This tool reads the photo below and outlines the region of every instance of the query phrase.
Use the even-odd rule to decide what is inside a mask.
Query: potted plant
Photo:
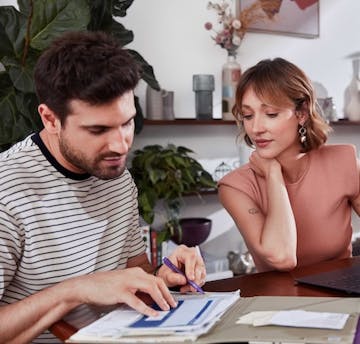
[[[1,39],[0,50],[0,151],[4,150],[30,133],[41,128],[42,124],[37,112],[38,101],[35,92],[33,80],[33,68],[42,51],[48,46],[52,40],[66,31],[77,31],[84,30],[95,31],[99,30],[110,33],[118,39],[120,45],[124,46],[133,41],[134,34],[113,18],[116,17],[124,17],[133,0],[80,0],[74,1],[70,0],[52,1],[34,0],[28,1],[18,0],[18,10],[12,6],[0,6],[0,35]],[[141,66],[142,78],[153,88],[159,90],[159,85],[155,78],[152,68],[138,52],[128,49],[128,51]],[[142,124],[142,116],[137,97],[134,98],[137,106],[136,126],[137,132]]]
[[[155,206],[161,201],[165,212],[164,217],[165,221],[163,230],[160,233],[160,241],[175,237],[176,242],[182,242],[182,234],[179,216],[181,207],[183,203],[183,196],[191,194],[196,194],[200,196],[201,191],[215,188],[216,184],[212,177],[202,166],[199,162],[190,155],[194,151],[183,146],[177,146],[173,144],[169,144],[165,147],[160,145],[149,145],[135,151],[133,154],[130,170],[138,189],[139,212],[146,223],[152,224],[155,217]]]

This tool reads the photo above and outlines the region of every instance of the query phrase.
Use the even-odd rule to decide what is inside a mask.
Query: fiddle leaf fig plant
[[[18,9],[12,6],[0,6],[0,142],[0,151],[4,150],[33,131],[40,129],[42,125],[37,112],[37,100],[33,80],[33,69],[38,58],[43,50],[48,47],[51,41],[66,31],[97,30],[108,32],[118,39],[120,45],[124,46],[133,41],[134,35],[132,31],[126,29],[122,24],[115,20],[115,17],[124,17],[134,0],[18,0]],[[153,69],[138,52],[128,49],[129,52],[139,64],[142,70],[142,78],[150,87],[160,90],[159,85],[154,75]]]
[[[173,144],[169,144],[165,147],[160,145],[149,145],[135,151],[129,169],[138,188],[138,194],[139,212],[145,222],[152,225],[155,215],[155,207],[159,201],[162,201],[165,211],[165,223],[164,227],[166,235],[166,239],[173,235],[176,230],[181,230],[179,227],[179,219],[180,209],[183,203],[183,196],[190,194],[196,194],[200,195],[200,191],[216,188],[216,184],[211,175],[202,166],[198,161],[190,155],[194,152],[190,149],[183,146],[177,146]]]

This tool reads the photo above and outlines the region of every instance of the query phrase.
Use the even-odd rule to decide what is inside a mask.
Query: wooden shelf
[[[161,126],[170,125],[236,125],[235,121],[216,119],[203,120],[193,119],[186,119],[164,120],[152,120],[144,119],[144,125],[157,125]]]
[[[144,119],[144,125],[152,126],[156,126],[179,125],[192,125],[190,126],[197,125],[236,125],[236,122],[231,120],[213,119],[206,120],[190,119],[185,119],[163,120],[152,120]],[[330,122],[330,126],[360,126],[360,121],[351,121],[343,119],[339,119],[341,120]]]
[[[212,188],[214,189],[204,189],[199,191],[199,193],[195,193],[195,192],[186,194],[183,196],[196,196],[200,194],[201,195],[214,195],[218,193],[218,192],[217,188]]]
[[[340,125],[349,126],[360,126],[360,121],[351,121],[344,119],[339,119],[338,121],[334,121],[330,123],[330,125],[335,126],[342,126]]]

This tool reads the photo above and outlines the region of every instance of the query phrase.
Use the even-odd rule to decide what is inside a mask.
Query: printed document
[[[229,307],[238,299],[240,295],[239,291],[234,292],[221,292],[200,294],[196,293],[183,294],[177,293],[174,296],[178,303],[177,307],[164,312],[155,306],[153,307],[158,310],[158,316],[154,317],[145,316],[125,305],[118,308],[107,314],[98,320],[80,330],[70,338],[67,342],[82,343],[109,343],[132,342],[153,342],[155,336],[157,342],[164,342],[194,340],[200,335],[208,332],[210,328],[214,325]]]

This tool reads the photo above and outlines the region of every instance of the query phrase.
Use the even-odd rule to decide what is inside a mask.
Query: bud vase
[[[240,78],[241,72],[240,64],[236,60],[236,52],[232,51],[228,51],[227,62],[223,65],[222,70],[222,120],[234,120],[232,113],[232,109],[235,103],[235,96],[237,84]]]
[[[345,100],[344,113],[347,118],[351,121],[360,121],[360,57],[355,57],[352,62],[353,66],[353,74],[352,79],[345,91]]]

